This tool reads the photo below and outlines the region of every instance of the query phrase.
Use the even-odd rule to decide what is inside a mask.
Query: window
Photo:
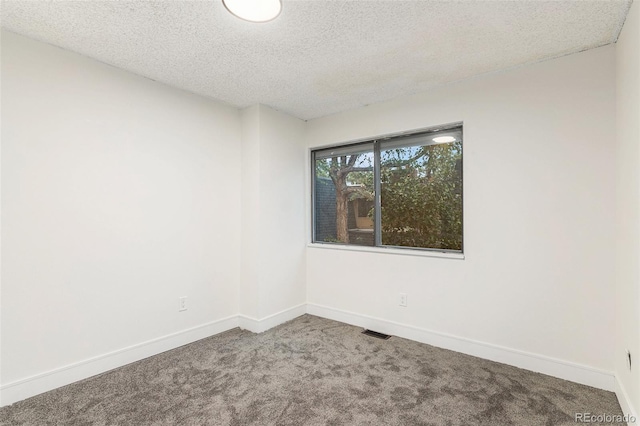
[[[444,251],[462,252],[462,182],[462,126],[457,125],[411,134],[377,139],[368,142],[312,151],[313,187],[313,242],[373,246],[397,247]]]

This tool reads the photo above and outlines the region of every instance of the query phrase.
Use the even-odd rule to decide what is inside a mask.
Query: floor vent
[[[362,332],[362,333],[366,335],[374,337],[379,339],[386,340],[390,338],[391,336],[386,334],[370,330],[366,329]]]

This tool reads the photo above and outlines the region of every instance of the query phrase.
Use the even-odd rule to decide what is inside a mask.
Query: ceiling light
[[[224,6],[229,12],[237,17],[247,21],[260,23],[270,21],[274,19],[280,14],[282,7],[281,0],[222,0]]]
[[[451,136],[439,136],[441,137],[436,137],[432,139],[434,142],[439,143],[446,143],[453,142],[457,139],[455,137]]]

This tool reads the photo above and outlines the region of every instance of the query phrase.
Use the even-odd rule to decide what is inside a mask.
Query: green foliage
[[[462,250],[462,142],[450,143],[385,150],[381,152],[381,177],[382,243],[386,245],[457,250]],[[342,188],[336,188],[336,192],[343,191],[351,201],[360,198],[373,200],[374,186],[373,157],[371,153],[339,157],[335,157],[316,161],[316,177],[331,177],[335,184],[339,175],[346,176]],[[368,215],[373,218],[373,208]]]
[[[366,199],[370,201],[373,200],[374,190],[374,174],[373,170],[369,171],[359,171],[350,173],[348,179],[348,183],[354,187],[358,187],[362,189],[356,193],[350,195],[350,200],[361,198]]]
[[[336,243],[340,243],[341,241],[334,237],[326,237],[324,240],[324,242]]]
[[[329,159],[321,159],[316,161],[316,175],[317,177],[328,178],[330,177],[329,172],[330,168]]]
[[[353,171],[346,173],[346,178],[345,182],[348,187],[352,188],[352,192],[349,195],[349,200],[354,200],[360,198],[373,199],[374,185],[373,181],[374,177],[373,168],[373,153],[366,153],[364,154],[355,154],[347,156],[320,159],[316,161],[316,177],[335,179],[338,174],[343,171],[351,165]]]
[[[382,217],[382,244],[389,245],[462,250],[462,204],[461,143],[456,143],[397,149],[382,152],[381,185]]]

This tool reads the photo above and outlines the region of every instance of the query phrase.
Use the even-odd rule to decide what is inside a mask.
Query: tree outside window
[[[314,170],[314,242],[379,246],[389,246],[462,252],[462,126],[447,129],[378,140],[356,145],[337,147],[313,152]],[[380,215],[380,220],[376,220],[376,215]]]

